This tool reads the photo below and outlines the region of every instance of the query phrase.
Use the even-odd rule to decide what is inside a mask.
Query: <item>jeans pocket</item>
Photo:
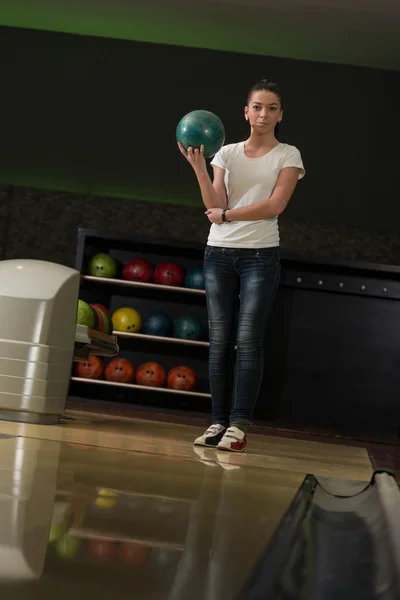
[[[210,258],[213,252],[214,248],[211,246],[206,246],[204,252],[204,258],[206,259]]]
[[[280,256],[279,251],[274,249],[262,248],[257,250],[256,251],[255,257],[263,261],[267,264],[272,268],[276,266],[280,263]]]

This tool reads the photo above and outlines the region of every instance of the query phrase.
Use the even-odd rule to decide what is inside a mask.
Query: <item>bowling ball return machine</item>
[[[119,350],[116,337],[92,330],[85,326],[76,324],[77,309],[80,284],[80,272],[52,262],[22,259],[0,261],[0,420],[39,424],[58,424],[66,404],[73,361],[86,361],[91,353],[103,356],[115,356]]]

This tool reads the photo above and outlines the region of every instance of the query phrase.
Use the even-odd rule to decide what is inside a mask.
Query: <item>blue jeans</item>
[[[209,354],[209,377],[212,400],[212,422],[227,426],[238,423],[248,426],[252,423],[254,410],[262,382],[264,365],[264,339],[269,314],[279,285],[280,269],[280,261],[279,248],[246,249],[213,247],[207,245],[204,254],[204,273],[208,314],[210,347]],[[234,374],[234,348],[237,343],[236,369]]]

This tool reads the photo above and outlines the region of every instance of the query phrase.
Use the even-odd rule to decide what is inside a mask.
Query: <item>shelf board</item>
[[[190,346],[209,347],[209,342],[193,340],[188,340],[179,338],[175,338],[160,336],[155,336],[138,333],[121,332],[117,331],[113,331],[113,335],[121,338],[128,339],[132,338],[133,339],[146,340],[158,342],[165,342],[177,344],[182,344]]]
[[[123,387],[131,389],[137,389],[146,391],[150,391],[162,393],[178,394],[181,395],[191,397],[211,398],[211,394],[206,393],[185,391],[179,390],[175,390],[167,388],[160,388],[147,386],[143,386],[135,384],[131,384],[107,381],[105,380],[89,379],[77,377],[71,377],[71,381],[93,384],[117,387]]]
[[[173,286],[169,286],[150,283],[144,283],[124,280],[122,279],[108,278],[96,277],[82,274],[81,279],[99,284],[114,285],[125,287],[150,289],[164,291],[180,292],[190,294],[205,295],[205,290]]]

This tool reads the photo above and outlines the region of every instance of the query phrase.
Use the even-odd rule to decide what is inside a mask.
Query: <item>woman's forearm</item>
[[[223,209],[227,207],[227,200],[221,197],[215,189],[207,171],[204,172],[196,173],[197,178],[201,192],[202,198],[204,204],[207,209],[214,208],[221,208]]]
[[[260,201],[248,206],[233,209],[226,211],[226,221],[253,221],[270,219],[279,215],[276,205],[268,199],[266,200]]]

